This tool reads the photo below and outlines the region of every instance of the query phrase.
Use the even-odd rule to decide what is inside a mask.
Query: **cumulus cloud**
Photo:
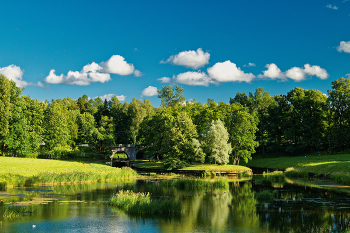
[[[217,63],[212,67],[208,68],[207,71],[210,77],[214,80],[218,82],[232,82],[236,81],[243,82],[248,82],[252,81],[255,77],[252,73],[244,73],[240,68],[235,65],[237,64],[230,62],[232,61],[226,61],[222,63]]]
[[[20,87],[25,87],[29,85],[36,85],[32,83],[29,83],[21,78],[23,78],[23,72],[20,67],[12,64],[6,67],[0,68],[0,74],[2,74],[8,78],[9,80],[13,80],[19,88]]]
[[[108,61],[98,64],[93,62],[84,66],[81,71],[70,71],[65,75],[56,75],[54,69],[51,69],[49,75],[45,79],[46,83],[54,84],[58,84],[75,85],[84,86],[89,85],[92,83],[99,82],[103,83],[111,80],[110,73],[114,74],[123,75],[121,76],[133,74],[137,77],[142,76],[142,73],[134,68],[133,64],[128,64],[122,56],[118,55],[113,55]]]
[[[162,83],[170,83],[171,82],[171,78],[167,77],[164,77],[156,79]]]
[[[150,86],[146,88],[142,91],[141,95],[142,97],[147,96],[154,96],[158,94],[157,89],[156,87]]]
[[[110,76],[111,75],[107,73],[91,72],[84,72],[84,68],[81,72],[75,71],[69,71],[66,76],[62,74],[58,76],[58,75],[55,74],[55,70],[53,69],[52,69],[47,77],[43,80],[47,83],[54,84],[59,84],[74,85],[85,86],[90,85],[90,84],[95,82],[99,82],[103,83],[108,81],[111,80]]]
[[[312,76],[316,76],[321,79],[327,79],[329,76],[326,70],[317,65],[311,66],[309,64],[305,64],[304,67],[304,72],[309,75]]]
[[[295,81],[300,81],[304,80],[306,75],[303,69],[298,67],[294,67],[286,71],[286,76],[289,78],[294,80]]]
[[[119,95],[121,96],[117,96],[118,100],[121,101],[125,101],[126,100],[126,96],[124,95]]]
[[[305,80],[306,76],[315,76],[321,79],[327,79],[329,76],[326,70],[316,65],[311,66],[310,64],[306,64],[305,63],[304,68],[294,67],[290,69],[285,72],[283,72],[278,68],[276,64],[273,63],[265,65],[268,69],[262,72],[264,73],[257,76],[260,78],[264,78],[277,79],[286,80],[286,78],[288,78],[293,79],[293,80],[298,82],[299,81]]]
[[[215,83],[206,73],[202,72],[194,72],[188,71],[190,72],[182,73],[180,74],[175,77],[173,77],[173,81],[176,83],[184,84],[188,85],[199,86],[209,86],[210,83]]]
[[[328,4],[326,7],[330,9],[337,10],[338,8],[338,7],[334,5]]]
[[[257,76],[260,78],[265,78],[263,77],[274,79],[278,79],[285,80],[286,78],[285,74],[278,68],[276,64],[272,63],[271,64],[267,64],[265,67],[268,69],[262,72],[264,73]]]
[[[133,74],[135,71],[137,75],[140,75],[141,73],[140,71],[136,70],[135,69],[133,65],[134,64],[130,64],[125,61],[125,58],[119,55],[113,55],[109,60],[105,62],[101,62],[99,65],[104,69],[102,70],[106,73],[109,73],[121,75],[123,76]]]
[[[189,68],[196,69],[200,68],[209,63],[210,55],[208,52],[203,52],[201,48],[198,48],[197,51],[192,50],[186,51],[181,52],[175,55],[170,56],[166,61],[162,61],[159,63],[170,63],[176,65],[184,66]]]
[[[350,41],[341,41],[339,46],[337,48],[338,51],[341,52],[350,53]]]

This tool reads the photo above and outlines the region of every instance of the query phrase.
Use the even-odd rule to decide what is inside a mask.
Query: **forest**
[[[22,95],[23,89],[17,87],[15,83],[0,74],[0,150],[3,156],[67,159],[79,156],[108,155],[116,144],[135,144],[143,148],[141,152],[145,157],[162,159],[166,167],[170,169],[183,167],[192,162],[203,162],[223,164],[231,163],[238,164],[241,159],[248,161],[256,154],[266,155],[275,154],[292,156],[316,152],[344,152],[350,150],[350,79],[341,78],[331,83],[331,88],[326,95],[317,90],[308,90],[297,87],[285,94],[272,96],[261,87],[250,93],[237,93],[230,98],[229,103],[217,102],[209,98],[206,104],[194,101],[186,101],[183,87],[164,86],[158,92],[158,96],[161,100],[161,106],[154,107],[149,100],[134,99],[130,102],[121,103],[115,95],[108,101],[100,98],[90,99],[86,94],[74,101],[69,97],[48,101],[38,101]],[[90,147],[80,147],[86,143]]]

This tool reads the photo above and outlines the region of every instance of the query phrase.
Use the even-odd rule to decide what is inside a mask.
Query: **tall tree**
[[[219,119],[215,121],[213,120],[210,125],[208,125],[207,129],[202,132],[201,134],[201,138],[202,146],[204,147],[204,151],[209,156],[211,163],[213,158],[216,164],[217,161],[220,164],[227,164],[229,161],[229,154],[230,154],[232,150],[231,145],[228,141],[229,139],[229,134],[223,123],[220,119]]]
[[[45,144],[45,146],[49,152],[50,151],[54,149],[53,148],[60,145],[61,146],[65,146],[68,144],[69,138],[69,132],[66,115],[64,113],[64,107],[58,103],[52,103],[46,110],[44,113],[44,126],[45,130],[43,136]]]
[[[11,104],[10,100],[11,94],[11,86],[9,81],[4,75],[0,74],[0,126],[0,150],[2,151],[2,155],[5,156],[6,151],[5,144],[5,138],[6,136],[9,132],[9,125],[11,110]]]
[[[184,92],[183,88],[176,85],[175,89],[174,91],[174,87],[171,85],[167,86],[163,86],[162,89],[163,90],[158,90],[158,97],[161,98],[161,106],[165,107],[171,107],[180,104],[184,103],[186,100],[186,99],[183,94]]]
[[[330,129],[329,138],[330,142],[331,150],[336,151],[342,151],[346,150],[350,148],[350,86],[350,79],[341,78],[341,79],[332,82],[332,90],[329,90],[328,93],[329,97],[328,98],[330,111],[331,115],[330,120]]]

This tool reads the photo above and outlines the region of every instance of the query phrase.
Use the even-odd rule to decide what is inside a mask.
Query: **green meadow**
[[[255,157],[247,163],[242,163],[242,165],[252,167],[256,167],[278,169],[285,170],[285,175],[288,177],[308,177],[308,173],[311,172],[321,174],[330,174],[332,179],[338,183],[350,185],[350,154],[338,154],[334,155],[324,155],[318,156],[316,155],[306,156],[287,157],[265,158],[259,157]]]
[[[129,168],[115,168],[105,164],[88,162],[77,162],[46,159],[16,158],[18,157],[0,157],[0,189],[4,189],[7,187],[27,186],[45,184],[62,184],[71,183],[94,182],[102,182],[110,180],[115,180],[136,177],[136,172]]]

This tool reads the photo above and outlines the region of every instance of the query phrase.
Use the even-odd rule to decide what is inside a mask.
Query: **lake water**
[[[350,227],[350,197],[348,193],[298,185],[289,184],[284,181],[276,181],[258,176],[254,176],[252,180],[242,181],[230,181],[228,188],[212,190],[198,188],[182,189],[175,187],[163,187],[158,179],[151,177],[133,181],[129,183],[90,184],[12,189],[0,192],[0,232],[346,232]],[[139,192],[150,192],[153,198],[173,198],[182,202],[182,212],[174,216],[160,215],[129,215],[118,209],[107,204],[108,199],[121,188],[130,189]],[[258,203],[253,193],[278,190],[278,198],[269,203]],[[15,210],[21,215],[11,218],[3,218],[4,213]]]

